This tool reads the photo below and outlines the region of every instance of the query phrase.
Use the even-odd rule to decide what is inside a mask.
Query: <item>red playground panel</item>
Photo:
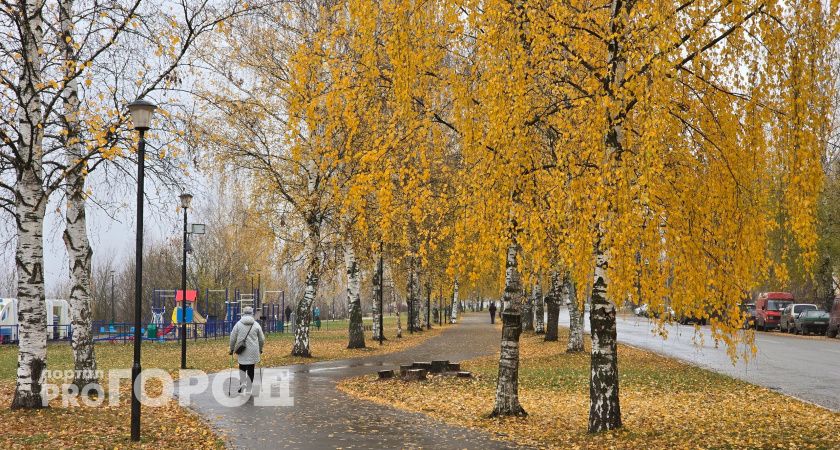
[[[187,295],[186,301],[189,302],[195,302],[197,297],[197,290],[188,290],[186,291]],[[183,301],[183,290],[177,290],[176,292],[176,296],[175,301],[179,302]]]

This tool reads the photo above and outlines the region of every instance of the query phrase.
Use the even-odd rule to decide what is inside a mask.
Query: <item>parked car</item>
[[[795,332],[794,321],[799,315],[803,312],[811,310],[818,310],[817,306],[813,304],[789,304],[782,312],[780,320],[780,331],[791,333]]]
[[[828,327],[829,319],[829,312],[814,309],[805,311],[795,317],[794,324],[796,334],[801,334],[805,335],[813,333],[821,334],[825,334]]]
[[[827,337],[832,338],[837,337],[838,333],[840,330],[840,298],[835,298],[829,317],[829,324],[827,328],[826,335]]]
[[[640,317],[648,317],[648,305],[646,304],[641,304],[641,305],[635,308],[634,310],[634,314]]]
[[[746,303],[740,305],[742,311],[745,317],[744,322],[743,328],[746,329],[750,328],[754,325],[755,321],[755,315],[756,309],[754,303]]]
[[[696,317],[689,315],[681,315],[678,321],[681,324],[686,325],[691,323],[696,324],[702,325],[706,325],[707,319],[705,318]]]
[[[755,326],[756,330],[766,331],[769,329],[774,329],[778,327],[780,322],[781,312],[789,305],[794,303],[794,298],[792,294],[785,292],[766,292],[760,294],[756,300],[756,313]]]

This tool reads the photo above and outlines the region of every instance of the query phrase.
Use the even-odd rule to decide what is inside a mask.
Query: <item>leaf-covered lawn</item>
[[[624,429],[595,435],[586,434],[589,403],[588,381],[590,360],[588,352],[571,355],[565,353],[565,338],[561,335],[560,343],[545,343],[541,337],[531,334],[522,336],[522,357],[520,369],[520,399],[529,416],[522,419],[486,419],[492,409],[498,368],[498,356],[478,359],[462,363],[463,368],[474,372],[478,376],[472,380],[433,376],[428,382],[377,381],[375,375],[344,380],[339,388],[355,396],[427,414],[450,423],[485,429],[500,438],[541,447],[603,449],[738,448],[840,448],[840,415],[777,393],[646,351],[624,346],[619,347],[620,394]]]
[[[50,409],[34,411],[12,411],[8,409],[13,395],[17,353],[17,346],[0,345],[0,448],[32,448],[43,444],[55,448],[106,448],[129,447],[130,399],[129,383],[125,382],[121,384],[121,404],[113,407],[106,405],[95,407],[77,406],[63,407],[60,400],[52,401]],[[395,337],[395,318],[385,318],[386,341],[382,347],[370,338],[371,332],[366,332],[367,349],[347,350],[347,321],[323,322],[321,331],[312,329],[311,342],[312,358],[290,357],[293,337],[290,333],[268,335],[261,363],[265,367],[374,355],[402,350],[440,333],[441,329],[436,328],[429,332],[410,334],[405,332],[400,340]],[[177,402],[169,402],[166,406],[159,408],[144,408],[142,415],[142,448],[168,449],[223,447],[223,437],[218,436],[196,415],[178,406]],[[230,362],[227,339],[188,341],[188,367],[213,372],[228,368]],[[144,369],[159,368],[167,370],[175,377],[180,366],[180,344],[176,342],[158,343],[144,342],[142,349],[142,365]],[[96,350],[99,368],[107,373],[108,369],[130,369],[132,362],[132,345],[97,343]],[[73,370],[71,347],[67,342],[48,345],[48,370]]]

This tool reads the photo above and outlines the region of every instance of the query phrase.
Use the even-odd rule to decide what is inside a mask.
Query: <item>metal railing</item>
[[[61,325],[53,324],[46,327],[47,339],[49,341],[67,341],[69,342],[72,335],[72,330],[71,325]],[[0,344],[17,344],[19,341],[19,325],[0,325]]]
[[[186,337],[194,341],[224,338],[229,336],[237,321],[219,320],[210,320],[205,323],[192,323],[186,324]],[[135,327],[129,323],[109,323],[97,321],[92,324],[92,334],[94,341],[99,342],[126,343],[133,342]],[[169,324],[162,327],[154,327],[150,336],[149,324],[141,329],[141,334],[144,340],[161,342],[181,340],[182,325]],[[47,341],[70,341],[72,334],[72,325],[48,325],[47,330]],[[5,325],[0,327],[0,344],[17,344],[19,339],[19,325]],[[279,319],[267,319],[258,321],[266,334],[273,333],[284,333],[289,328]]]

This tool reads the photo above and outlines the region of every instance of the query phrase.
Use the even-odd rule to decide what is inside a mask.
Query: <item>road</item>
[[[742,359],[733,364],[726,351],[725,344],[721,343],[720,348],[715,348],[708,325],[700,328],[705,337],[705,344],[701,345],[695,337],[694,325],[669,325],[667,341],[651,332],[653,326],[648,319],[632,316],[619,318],[617,322],[617,333],[619,342],[650,350],[663,355],[675,358],[758,385],[840,412],[840,339],[829,339],[822,337],[803,337],[783,334],[779,332],[756,332],[756,343],[758,352],[755,358],[746,362]],[[568,313],[561,309],[560,324],[568,327]],[[587,333],[589,330],[588,315],[585,321]]]
[[[491,434],[478,430],[448,425],[422,414],[408,412],[353,398],[337,390],[336,383],[343,378],[373,373],[382,368],[398,368],[398,364],[445,359],[456,362],[498,352],[501,332],[486,321],[486,313],[464,315],[461,325],[447,327],[441,334],[402,352],[362,358],[282,367],[288,374],[289,391],[294,401],[294,406],[255,406],[253,399],[238,407],[225,407],[208,392],[193,398],[191,408],[203,416],[218,430],[223,432],[231,448],[258,449],[295,448],[300,449],[348,448],[429,448],[452,449],[475,448],[502,449],[519,447],[514,443],[496,440]],[[212,378],[226,375],[220,372]],[[260,371],[255,381],[259,384]]]

